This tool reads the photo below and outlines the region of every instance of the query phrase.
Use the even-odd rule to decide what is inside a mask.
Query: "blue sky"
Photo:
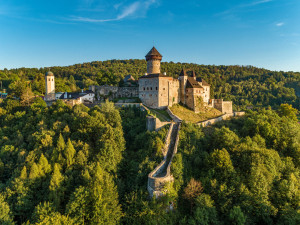
[[[201,64],[230,65],[251,65],[273,70],[300,71],[300,0],[185,0],[150,0],[136,1],[126,0],[122,1],[110,0],[0,0],[0,69],[7,68],[61,66],[65,66],[78,63],[112,59],[142,59],[154,44],[163,56],[163,61],[188,62]]]

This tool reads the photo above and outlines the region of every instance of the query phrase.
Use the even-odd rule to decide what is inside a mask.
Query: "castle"
[[[80,93],[55,93],[55,89],[54,74],[50,71],[46,73],[45,79],[46,85],[46,90],[45,101],[51,102],[57,99],[62,99],[71,105],[85,103],[92,103],[96,97],[100,102],[106,99],[112,100],[120,98],[126,98],[128,102],[136,100],[129,98],[139,98],[144,105],[152,108],[163,109],[181,103],[197,113],[201,110],[202,107],[213,107],[224,113],[232,113],[232,101],[223,101],[223,99],[210,99],[210,86],[203,78],[197,78],[194,71],[188,71],[184,69],[181,72],[178,79],[169,76],[165,73],[161,74],[161,64],[162,56],[154,46],[146,55],[147,67],[147,72],[136,81],[134,79],[131,75],[125,76],[123,87],[115,87],[106,85],[100,86],[90,86],[88,91],[83,91]]]
[[[192,74],[189,76],[184,68],[181,72],[178,79],[166,75],[166,73],[162,74],[160,68],[160,63],[162,59],[162,56],[154,46],[146,55],[147,67],[147,73],[143,76],[139,78],[139,97],[143,104],[152,108],[161,108],[170,107],[175,104],[181,103],[198,113],[201,106],[208,106],[215,107],[223,113],[232,113],[232,102],[227,102],[220,99],[210,99],[210,86],[203,78],[197,78],[195,72],[191,70]]]

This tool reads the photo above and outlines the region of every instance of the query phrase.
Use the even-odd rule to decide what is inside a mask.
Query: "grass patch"
[[[175,105],[174,105],[170,108],[173,113],[183,120],[188,121],[186,122],[196,123],[220,116],[222,113],[218,110],[214,108],[208,107],[203,107],[201,111],[198,113],[196,113],[192,110],[191,110],[184,106],[177,104]]]
[[[166,122],[171,120],[171,118],[167,112],[165,110],[155,109],[147,108],[149,109],[148,114],[153,116],[157,118],[162,122]]]

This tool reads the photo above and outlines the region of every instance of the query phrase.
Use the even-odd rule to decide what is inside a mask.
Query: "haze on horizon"
[[[243,1],[233,0],[224,1],[218,0],[205,1],[201,0],[180,1],[146,0],[126,0],[122,1],[86,0],[45,1],[31,0],[26,1],[16,0],[0,2],[0,69],[8,68],[31,67],[66,66],[78,63],[116,59],[143,59],[145,55],[154,44],[162,54],[163,61],[184,62],[201,64],[230,65],[250,65],[272,70],[295,71],[300,71],[300,1],[290,0],[247,0]]]

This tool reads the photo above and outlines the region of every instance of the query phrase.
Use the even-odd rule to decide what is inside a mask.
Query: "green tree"
[[[244,225],[246,222],[246,217],[242,211],[239,206],[234,206],[230,211],[229,216],[230,224],[237,225]]]
[[[4,198],[2,194],[0,194],[0,224],[7,225],[11,225],[16,224],[13,221],[12,216],[9,205],[7,204],[9,203],[6,203]]]
[[[49,187],[50,193],[49,197],[53,202],[56,209],[60,209],[60,204],[64,199],[64,192],[62,184],[64,178],[60,171],[60,167],[59,164],[55,163],[54,165],[53,174],[52,174]]]
[[[281,116],[285,116],[291,119],[291,120],[298,121],[297,117],[298,111],[298,110],[293,108],[292,105],[286,104],[281,104],[279,109],[278,110],[279,115]]]
[[[70,139],[69,138],[66,146],[66,147],[64,151],[64,155],[66,160],[67,167],[70,167],[74,162],[74,157],[76,152]]]

